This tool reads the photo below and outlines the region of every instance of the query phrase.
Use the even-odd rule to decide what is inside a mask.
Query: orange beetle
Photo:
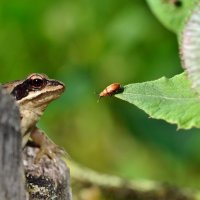
[[[117,94],[123,92],[124,88],[118,83],[114,83],[108,86],[99,94],[99,98],[107,96],[113,96],[111,95]]]

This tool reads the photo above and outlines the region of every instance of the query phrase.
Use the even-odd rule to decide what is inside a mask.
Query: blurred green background
[[[178,52],[178,46],[176,36],[163,27],[151,12],[146,2],[139,0],[132,1],[128,0],[104,0],[100,1],[94,0],[83,0],[75,1],[71,0],[45,1],[9,1],[1,0],[0,7],[0,83],[18,79],[23,79],[32,72],[46,73],[49,77],[63,81],[67,87],[66,91],[60,99],[52,103],[46,111],[39,124],[57,144],[64,147],[73,159],[84,165],[101,172],[118,175],[128,179],[148,179],[165,181],[179,185],[198,187],[200,175],[200,157],[199,153],[200,131],[195,129],[189,131],[177,130],[177,126],[168,124],[164,121],[151,119],[144,113],[131,105],[113,98],[104,98],[97,104],[98,93],[111,83],[118,82],[124,85],[129,83],[140,82],[157,79],[163,76],[169,77],[182,72]]]

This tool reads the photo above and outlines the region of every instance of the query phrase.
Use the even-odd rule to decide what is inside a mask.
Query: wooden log
[[[19,111],[17,107],[13,98],[8,94],[0,87],[0,200],[54,200],[52,199],[61,200],[71,200],[70,176],[68,168],[65,163],[59,156],[53,160],[45,156],[43,156],[39,163],[35,164],[34,162],[36,154],[38,151],[38,147],[31,147],[27,146],[23,151],[23,160],[22,157],[22,150],[20,128],[20,116]]]
[[[26,180],[27,190],[29,194],[29,200],[53,200],[51,199],[60,200],[71,200],[72,198],[70,184],[70,177],[69,170],[64,161],[58,156],[54,159],[51,159],[44,155],[40,160],[38,163],[34,163],[36,155],[39,149],[36,147],[26,146],[24,150],[24,161],[23,159],[24,164]]]
[[[19,112],[14,100],[0,87],[0,200],[21,200],[25,199],[24,181],[23,172],[21,153],[21,145],[20,122]]]
[[[112,200],[199,200],[200,195],[200,191],[195,189],[187,188],[182,188],[163,182],[159,182],[148,180],[128,180],[115,176],[107,174],[102,174],[92,170],[86,167],[84,167],[77,163],[72,160],[69,164],[71,171],[71,178],[72,182],[73,194],[74,199],[83,200],[103,200],[107,199]]]

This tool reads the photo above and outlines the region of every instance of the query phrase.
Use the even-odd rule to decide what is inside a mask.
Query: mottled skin
[[[50,102],[56,99],[64,92],[65,88],[64,84],[61,82],[56,80],[50,79],[44,74],[37,74],[35,73],[30,75],[24,80],[15,81],[7,83],[2,86],[15,98],[17,103],[19,107],[21,118],[21,124],[22,144],[23,148],[27,143],[30,138],[36,145],[40,147],[40,150],[36,158],[36,162],[40,159],[43,154],[45,154],[51,158],[54,158],[55,155],[61,151],[44,133],[44,132],[37,128],[36,124],[42,115],[43,115],[44,111]]]

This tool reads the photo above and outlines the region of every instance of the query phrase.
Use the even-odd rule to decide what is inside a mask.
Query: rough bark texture
[[[20,120],[19,113],[18,109],[10,95],[7,95],[4,90],[0,86],[0,200],[21,200],[25,199],[24,181],[21,154],[21,143],[20,124]]]
[[[34,163],[36,154],[38,152],[38,148],[34,147],[31,147],[27,146],[24,150],[24,159],[23,159],[25,171],[27,191],[29,192],[29,200],[50,200],[54,199],[59,200],[70,200],[72,199],[71,195],[70,180],[69,182],[70,178],[69,170],[65,163],[60,157],[56,157],[54,160],[50,159],[46,156],[43,156],[38,163]]]

